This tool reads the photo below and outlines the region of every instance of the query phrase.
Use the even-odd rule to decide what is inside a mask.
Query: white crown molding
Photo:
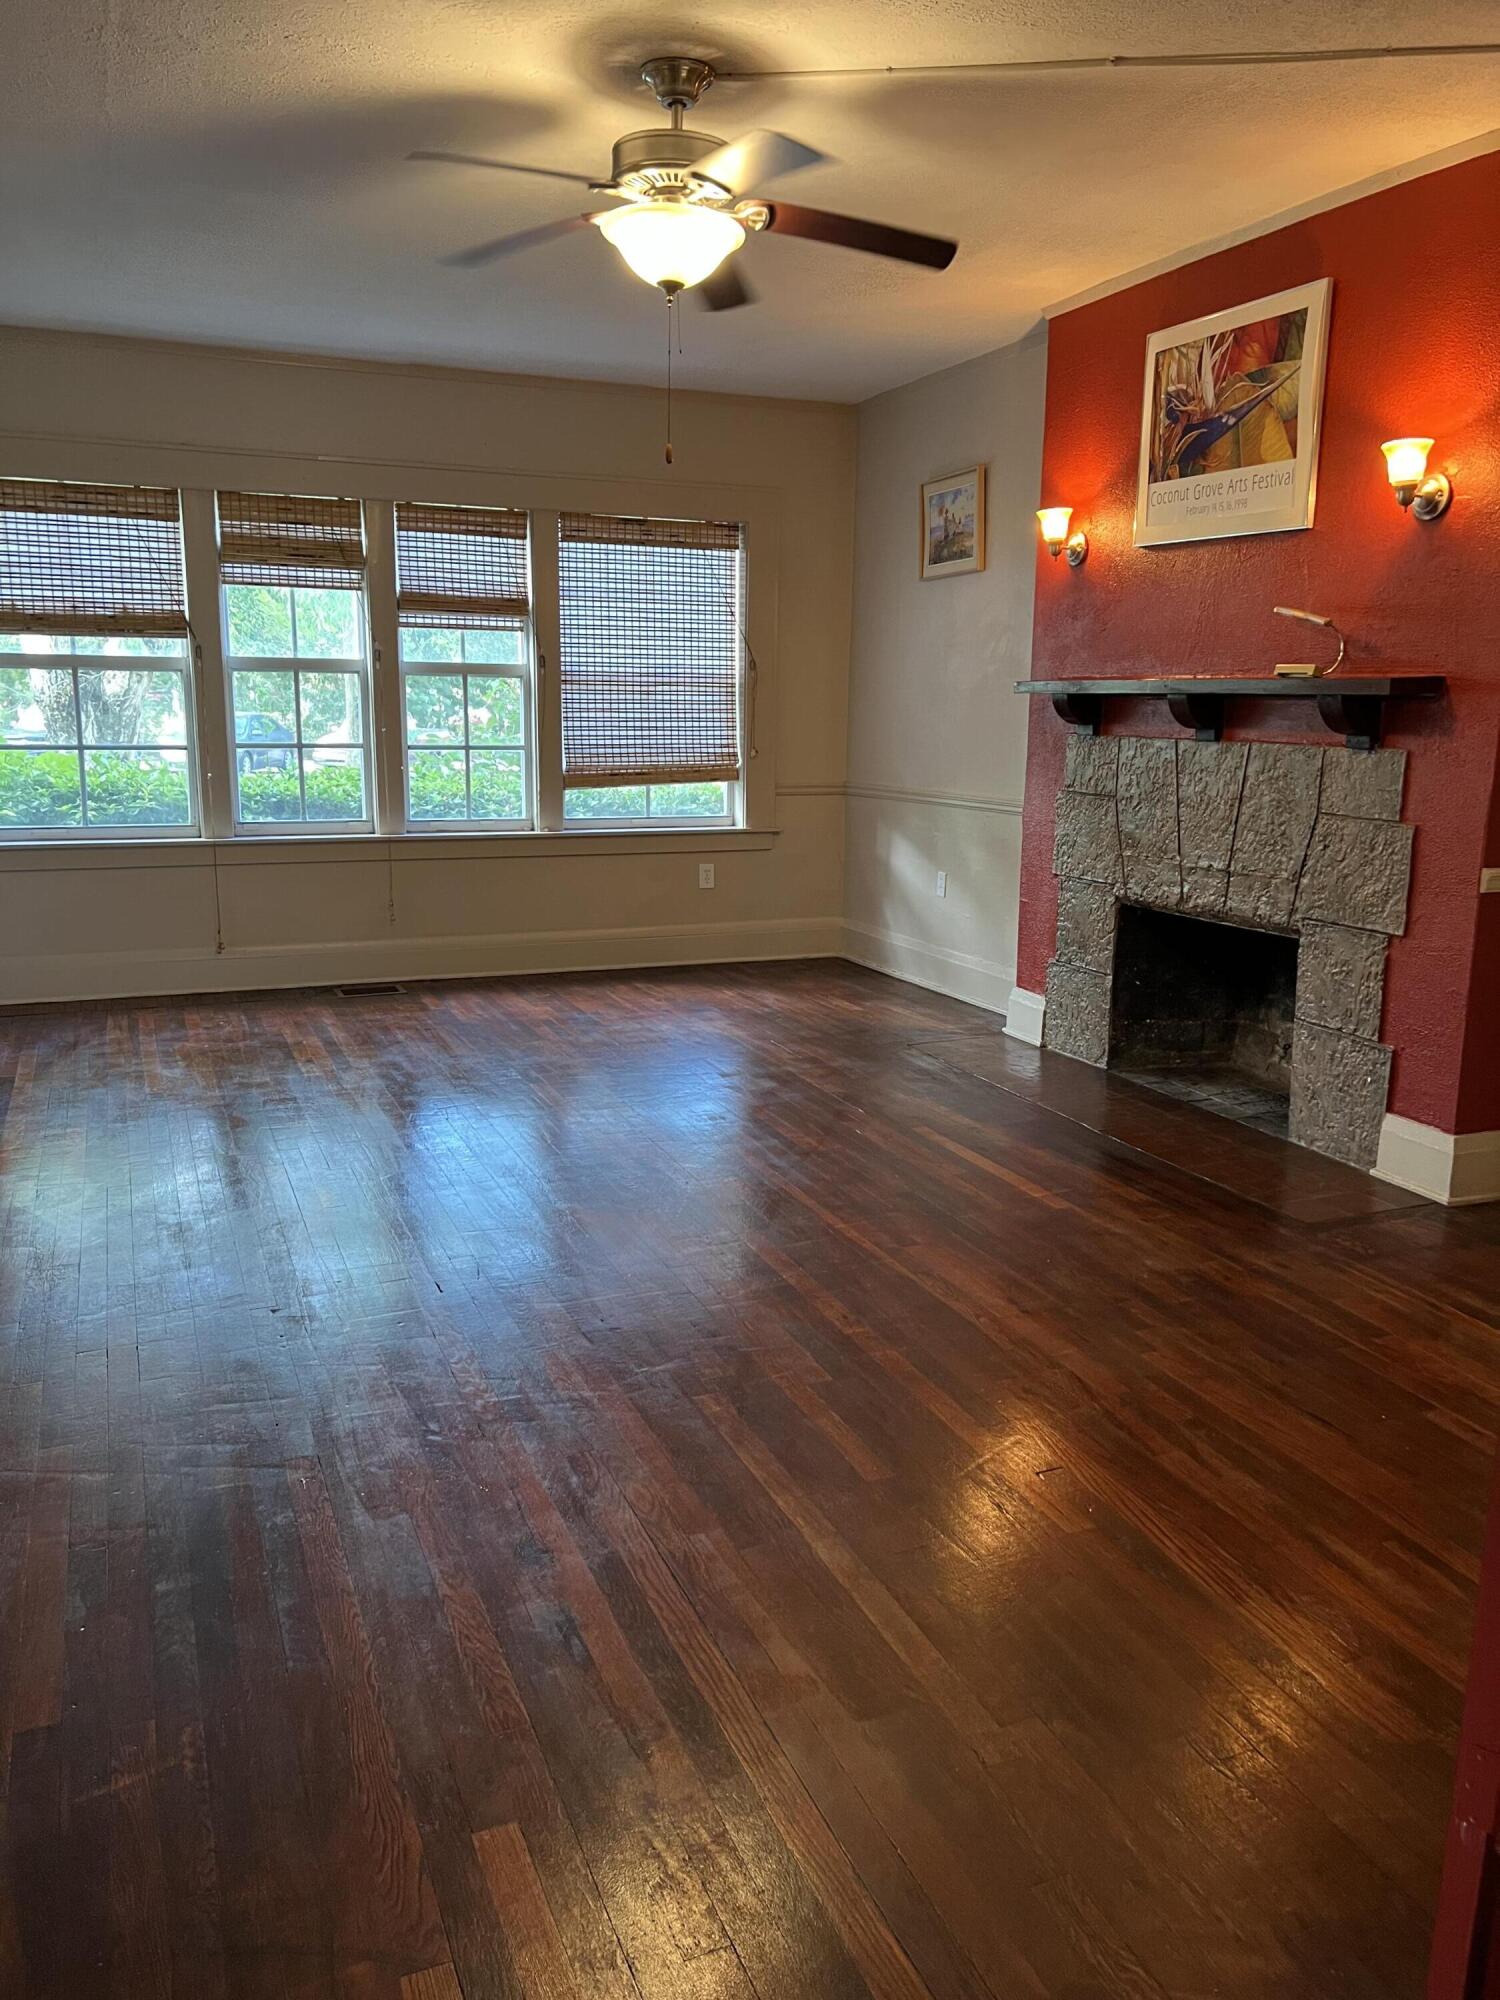
[[[1470,1205],[1500,1199],[1500,1130],[1452,1134],[1388,1112],[1382,1125],[1376,1166],[1373,1171],[1376,1177],[1448,1205]]]

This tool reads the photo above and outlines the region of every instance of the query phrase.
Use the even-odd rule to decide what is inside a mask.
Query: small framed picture
[[[921,490],[921,578],[928,579],[981,571],[985,566],[985,466],[980,466],[925,482]]]
[[[1138,547],[1305,529],[1312,526],[1331,285],[1326,278],[1151,335],[1147,349],[1134,538]]]

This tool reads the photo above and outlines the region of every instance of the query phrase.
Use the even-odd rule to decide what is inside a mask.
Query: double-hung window
[[[366,831],[373,826],[368,719],[370,715],[363,519],[358,500],[221,492],[218,496],[219,545],[236,823],[243,831],[267,831],[290,822],[325,831]]]
[[[744,531],[741,524],[562,514],[559,525],[563,809],[568,822],[733,824],[738,818],[743,732]]]
[[[397,611],[400,643],[407,825],[424,830],[526,825],[532,822],[531,631],[527,516],[519,511],[403,502],[396,507]]]
[[[193,833],[198,823],[180,504],[175,490],[0,479],[0,838],[166,836]]]

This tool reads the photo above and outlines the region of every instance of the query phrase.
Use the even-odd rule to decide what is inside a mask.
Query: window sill
[[[592,826],[585,830],[448,833],[258,836],[218,841],[195,838],[159,840],[0,842],[0,873],[172,867],[287,865],[428,861],[543,858],[558,855],[611,856],[769,851],[778,831],[701,827],[654,831],[632,828],[606,832]]]

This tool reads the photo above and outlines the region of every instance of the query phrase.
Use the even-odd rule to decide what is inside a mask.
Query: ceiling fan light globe
[[[649,284],[673,291],[689,288],[709,277],[730,254],[744,245],[746,228],[732,215],[721,210],[682,201],[664,199],[636,202],[596,218],[596,226],[636,275]]]

